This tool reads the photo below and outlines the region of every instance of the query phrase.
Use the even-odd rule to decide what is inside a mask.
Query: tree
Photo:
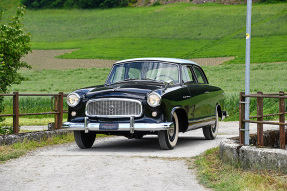
[[[26,62],[20,61],[20,58],[27,54],[31,49],[30,41],[31,37],[30,33],[24,32],[22,21],[25,10],[25,7],[18,7],[16,14],[17,15],[6,21],[7,24],[1,20],[3,13],[1,10],[0,17],[0,94],[7,93],[12,84],[19,84],[24,79],[22,75],[17,72],[21,68],[32,68]],[[0,112],[3,111],[3,98],[0,97]]]

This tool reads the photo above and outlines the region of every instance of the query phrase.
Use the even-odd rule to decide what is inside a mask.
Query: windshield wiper
[[[136,80],[141,80],[138,78],[128,78],[126,79],[112,83],[109,85],[120,83],[131,81]]]
[[[144,80],[156,82],[162,83],[166,83],[162,80],[157,80],[149,78],[128,78],[126,79],[112,83],[113,84],[108,84],[110,85],[120,83],[122,83],[135,80]]]
[[[163,80],[159,80],[148,78],[141,78],[141,80],[150,80],[151,81],[164,83],[164,81]]]
[[[138,80],[141,78],[139,78],[128,78],[124,80],[123,81]]]

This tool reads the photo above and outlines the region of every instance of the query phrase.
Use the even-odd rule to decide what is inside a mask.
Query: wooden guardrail
[[[57,94],[21,94],[18,92],[13,92],[13,94],[0,94],[0,96],[13,96],[13,114],[0,114],[0,117],[4,117],[11,116],[13,117],[13,133],[17,134],[18,132],[19,134],[19,118],[20,116],[37,115],[44,115],[51,114],[55,115],[55,129],[60,129],[62,125],[63,119],[63,113],[67,113],[69,111],[63,110],[63,101],[65,96],[67,96],[65,93],[64,95],[62,91]],[[51,108],[52,112],[32,113],[19,113],[19,97],[22,96],[50,96],[53,98],[50,100],[54,100],[54,103]],[[54,109],[53,107],[54,104]]]
[[[285,93],[281,91],[280,90],[279,94],[264,94],[261,92],[257,92],[257,94],[244,95],[244,91],[240,93],[239,116],[239,132],[240,144],[244,144],[244,139],[245,139],[244,135],[245,127],[245,122],[252,123],[257,123],[257,142],[258,146],[264,146],[263,139],[263,124],[266,124],[279,125],[280,133],[280,147],[281,149],[285,149],[285,127],[287,123],[285,123],[285,114],[286,116],[285,107],[285,99],[287,99],[287,97]],[[279,113],[263,115],[263,98],[275,98],[279,99]],[[250,119],[257,119],[256,121],[254,120],[245,120],[245,99],[246,97],[255,98],[257,98],[257,116],[250,116]],[[279,116],[279,122],[265,121],[264,122],[264,117],[268,117],[271,116]]]

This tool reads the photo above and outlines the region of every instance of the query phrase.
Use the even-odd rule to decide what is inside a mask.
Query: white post
[[[250,53],[251,35],[251,16],[252,4],[252,0],[247,0],[247,8],[246,27],[246,46],[245,65],[245,94],[248,95],[250,94]],[[250,98],[248,97],[246,97],[245,102],[245,120],[249,120],[250,110]],[[249,123],[247,122],[245,122],[245,145],[249,145]]]

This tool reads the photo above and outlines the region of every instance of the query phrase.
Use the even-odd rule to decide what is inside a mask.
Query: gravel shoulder
[[[8,190],[77,190],[115,190],[120,191],[133,190],[176,190],[180,191],[193,190],[208,190],[197,182],[194,169],[188,169],[185,158],[198,155],[210,148],[218,146],[220,141],[229,137],[238,136],[238,122],[220,122],[219,136],[214,140],[205,140],[201,129],[182,134],[180,136],[179,141],[175,149],[170,151],[160,150],[156,136],[147,136],[139,140],[134,139],[130,140],[123,137],[110,137],[97,139],[94,145],[91,149],[83,150],[79,149],[75,143],[54,146],[36,150],[23,157],[5,163],[0,165],[0,178],[1,190],[5,191]],[[251,132],[255,132],[256,126],[251,125]],[[271,126],[264,129],[275,128]]]

